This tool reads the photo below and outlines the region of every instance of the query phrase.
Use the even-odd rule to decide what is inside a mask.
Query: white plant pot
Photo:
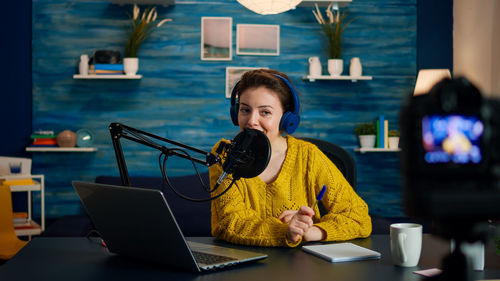
[[[359,135],[359,139],[360,145],[362,148],[371,148],[375,147],[376,141],[376,135]]]
[[[133,76],[131,75],[136,75],[137,72],[139,67],[139,62],[138,58],[124,58],[123,61],[123,65],[125,74],[128,75]]]
[[[397,149],[399,146],[399,137],[389,137],[388,140],[389,144],[388,142],[388,147],[391,149]]]
[[[342,74],[343,70],[343,60],[341,59],[329,59],[328,62],[328,71],[331,76],[339,76]]]

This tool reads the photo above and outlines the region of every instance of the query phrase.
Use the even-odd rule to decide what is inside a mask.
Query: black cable
[[[169,150],[169,151],[173,151],[174,150],[184,154],[191,162],[194,169],[195,170],[200,182],[201,183],[204,190],[210,193],[214,191],[216,189],[212,190],[211,190],[209,185],[207,186],[203,180],[196,165],[196,164],[191,156],[186,150],[177,148],[174,148]],[[165,157],[163,168],[164,169],[166,170],[166,159]]]
[[[95,229],[91,229],[85,236],[91,243],[95,243],[100,245],[106,248],[107,248],[107,246],[103,239],[101,234]],[[100,240],[98,241],[97,241],[94,239],[92,239],[92,237],[96,237]],[[92,235],[95,234],[95,236]]]
[[[204,202],[213,200],[218,198],[225,194],[232,186],[236,180],[234,178],[228,187],[221,193],[213,197],[204,198],[202,199],[189,197],[179,192],[174,188],[167,175],[166,168],[166,162],[169,156],[163,153],[161,153],[159,159],[160,168],[162,175],[163,179],[167,184],[172,191],[178,196],[186,200],[196,202]],[[219,184],[216,184],[213,189],[209,190],[210,193],[214,191],[218,188]],[[195,166],[195,170],[197,171],[198,176],[201,181],[201,176],[200,176],[198,171]],[[184,151],[185,154],[190,158],[189,154]],[[162,155],[164,156],[163,161],[161,159]],[[194,166],[194,162],[192,160],[193,164]],[[180,150],[182,149],[178,149],[176,150]]]
[[[165,148],[165,149],[170,155],[170,151],[175,150],[179,151],[186,155],[186,156],[191,162],[200,182],[202,186],[205,191],[210,193],[214,191],[210,189],[209,185],[205,184],[193,159],[190,155],[189,153],[182,149],[174,148],[176,149],[171,149]],[[162,152],[159,157],[159,166],[161,171],[166,169],[166,161],[169,156],[169,155],[163,152]],[[161,190],[164,191],[164,185]],[[164,158],[163,162],[162,160],[162,155]]]

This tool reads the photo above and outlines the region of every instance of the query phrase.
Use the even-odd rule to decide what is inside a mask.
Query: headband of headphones
[[[280,130],[285,131],[289,134],[292,134],[297,128],[300,122],[300,114],[299,116],[300,109],[300,105],[299,98],[298,94],[295,89],[287,79],[277,74],[271,74],[276,77],[277,77],[283,81],[287,86],[289,88],[292,95],[294,105],[293,106],[293,112],[288,111],[284,113],[280,121]],[[239,104],[236,100],[238,90],[237,89],[239,85],[240,81],[238,81],[233,88],[230,101],[231,102],[230,113],[231,118],[234,125],[238,127],[238,118]]]

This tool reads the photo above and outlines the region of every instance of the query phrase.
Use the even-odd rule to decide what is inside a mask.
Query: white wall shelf
[[[352,82],[356,82],[359,80],[372,80],[372,76],[354,76],[344,75],[338,76],[322,75],[316,76],[309,75],[302,77],[305,80],[310,80],[308,81],[313,82],[316,80],[351,80]]]
[[[399,148],[355,148],[354,151],[362,153],[373,152],[398,152],[402,150]]]
[[[175,0],[110,0],[111,3],[114,4],[124,5],[127,4],[149,5],[163,5],[161,6],[175,5]]]
[[[142,79],[142,75],[83,75],[75,74],[74,76],[73,74],[73,79]]]
[[[15,229],[16,235],[20,236],[24,236],[39,235],[45,230],[45,215],[44,186],[44,175],[40,174],[40,175],[21,174],[19,175],[12,175],[0,176],[0,179],[10,180],[33,179],[34,184],[24,185],[10,185],[11,192],[27,192],[27,211],[28,215],[27,219],[27,223],[20,225],[14,225]],[[32,192],[37,192],[38,190],[40,193],[40,206],[41,210],[40,217],[40,224],[32,219]]]
[[[26,151],[29,152],[93,152],[97,151],[97,147],[26,147]]]
[[[338,7],[344,7],[351,3],[353,1],[351,0],[302,0],[300,4],[297,6],[301,7],[305,7],[314,6],[315,2],[319,6],[321,7],[329,5],[331,3],[333,3],[334,7],[334,9]]]

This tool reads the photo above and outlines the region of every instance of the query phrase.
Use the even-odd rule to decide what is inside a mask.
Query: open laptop
[[[147,260],[186,270],[199,272],[266,258],[266,254],[251,252],[232,248],[194,242],[186,240],[176,221],[170,208],[161,191],[152,189],[138,188],[109,185],[87,182],[72,181],[72,183],[84,207],[108,248],[111,252],[126,256]]]

